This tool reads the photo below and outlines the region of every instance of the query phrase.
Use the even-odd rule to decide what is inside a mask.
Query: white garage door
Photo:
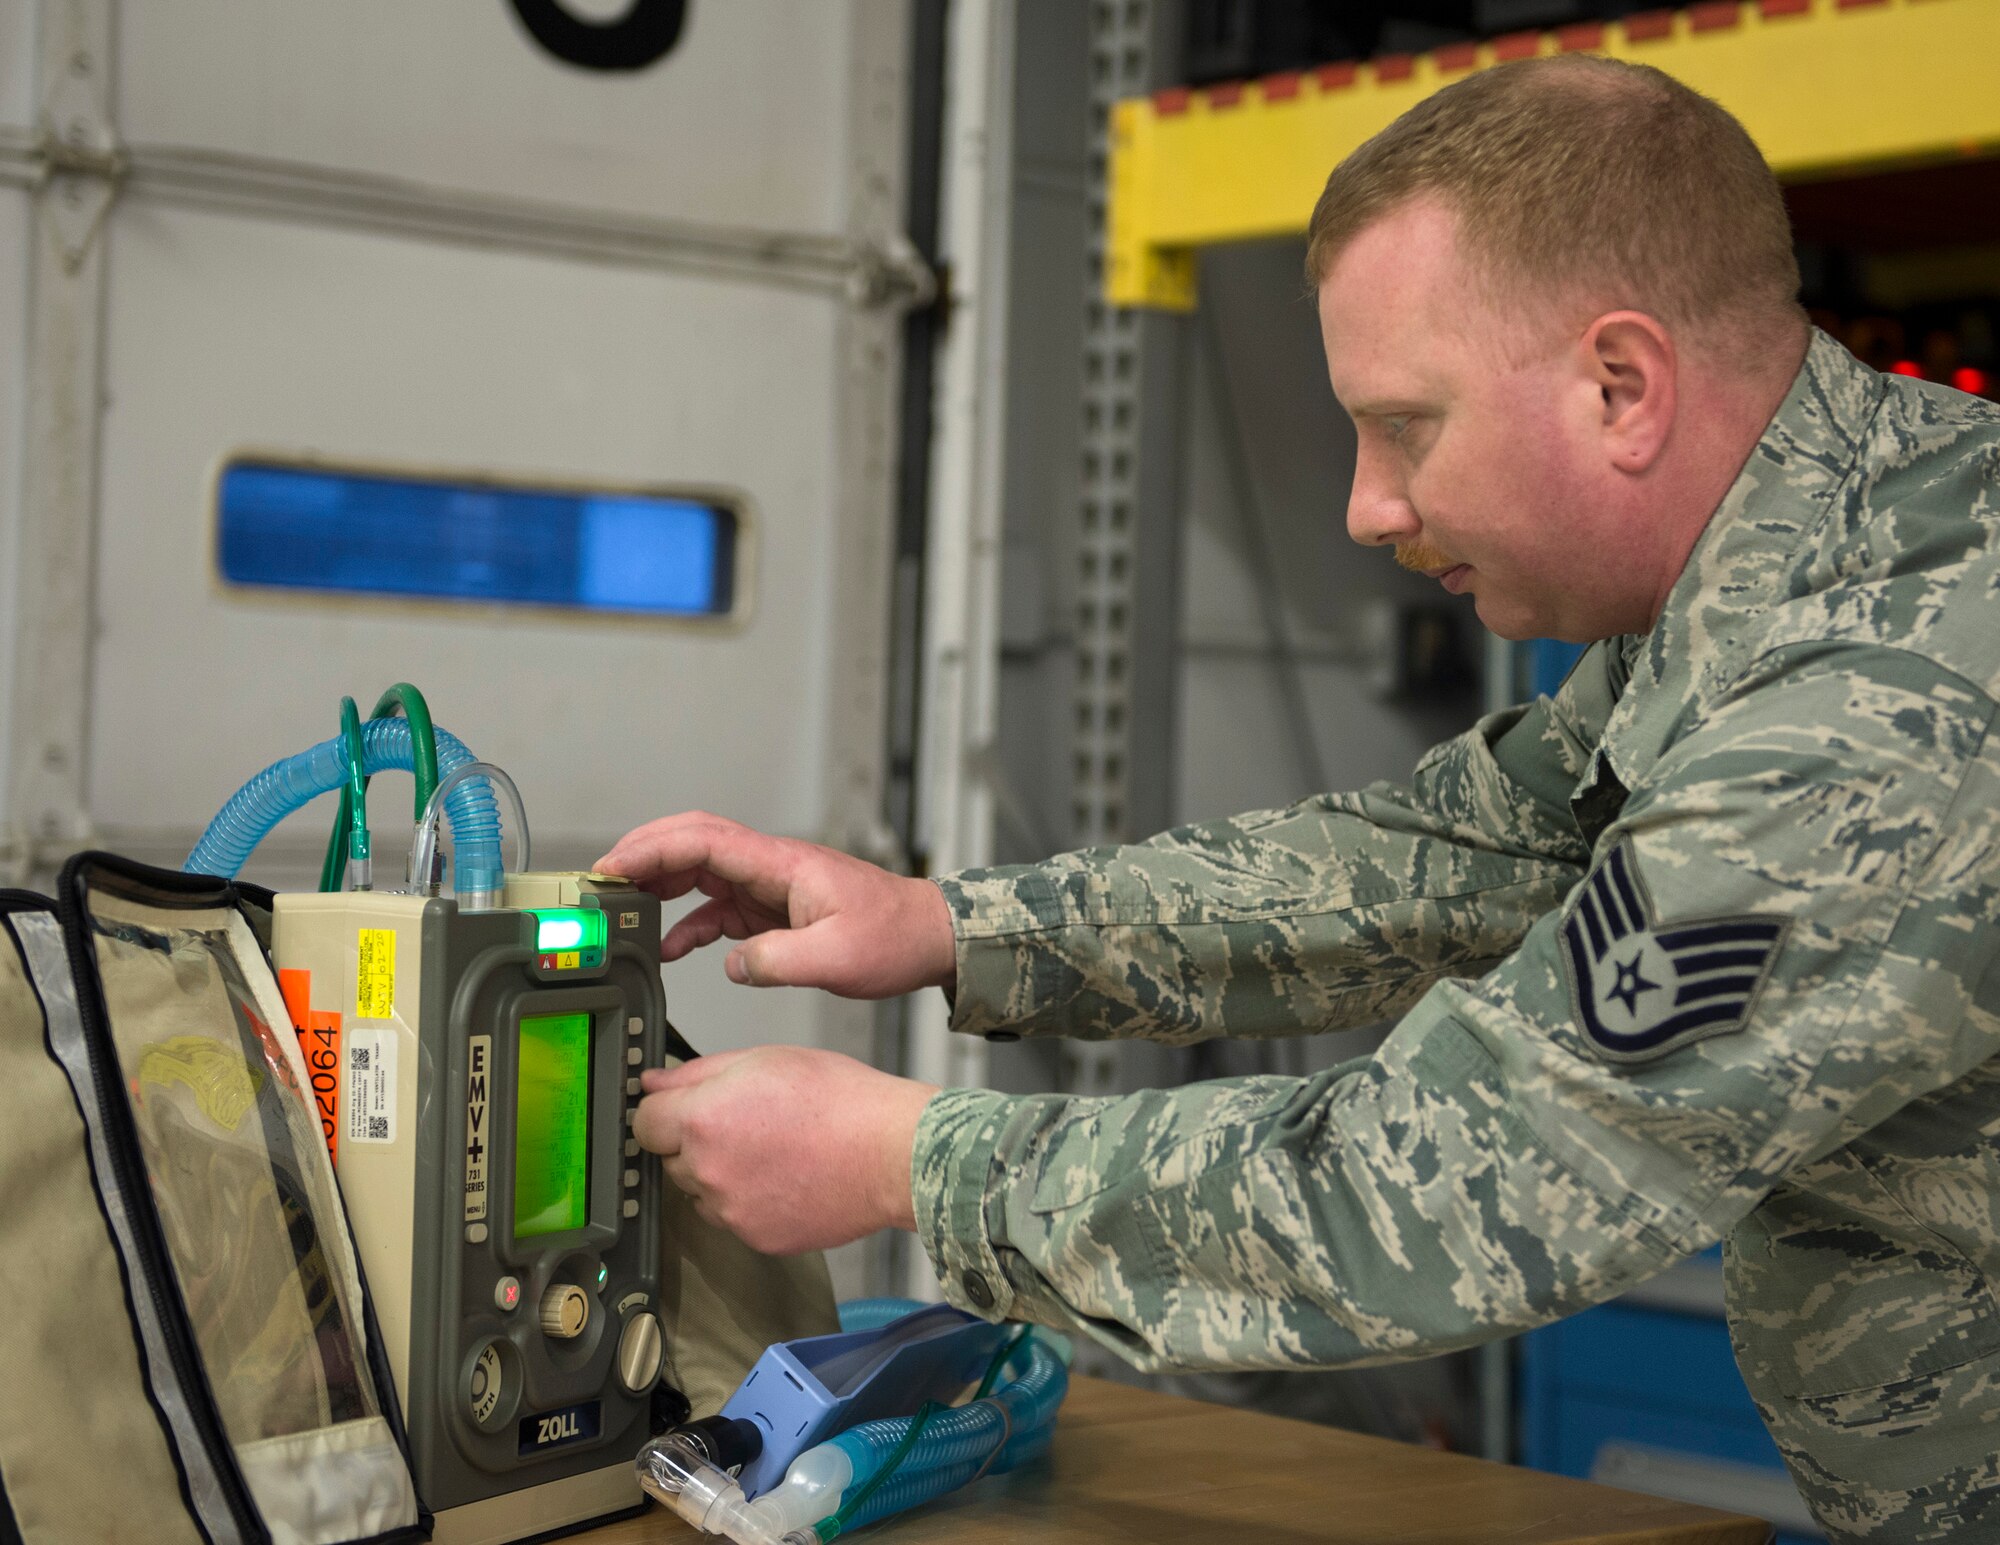
[[[18,873],[87,840],[175,863],[235,785],[270,761],[332,734],[341,693],[368,704],[393,680],[419,684],[440,722],[514,776],[528,801],[540,863],[583,864],[630,825],[672,809],[706,805],[774,829],[864,846],[878,808],[895,308],[860,294],[896,291],[905,40],[897,1],[695,0],[675,49],[646,70],[605,74],[558,62],[529,36],[502,0],[347,0],[338,6],[192,0],[161,6],[103,0],[0,0],[0,408],[0,521],[14,594],[6,641],[7,850]],[[217,569],[212,494],[217,468],[241,452],[535,482],[733,489],[747,504],[747,606],[737,620],[694,622],[228,587]],[[668,974],[669,996],[698,1044],[844,1040],[862,1023],[801,995],[730,995],[706,960]],[[331,812],[318,807],[280,829],[251,873],[281,884],[308,884]],[[408,783],[385,778],[375,795],[378,871],[394,869]],[[565,0],[585,20],[622,7]]]

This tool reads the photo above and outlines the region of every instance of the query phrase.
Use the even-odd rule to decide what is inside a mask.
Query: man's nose
[[[1404,543],[1416,538],[1422,525],[1399,480],[1386,476],[1377,459],[1365,454],[1358,458],[1347,510],[1347,528],[1352,539],[1362,545],[1374,546]]]

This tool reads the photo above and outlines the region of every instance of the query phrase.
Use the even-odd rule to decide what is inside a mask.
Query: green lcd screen
[[[588,1140],[592,1017],[586,1013],[525,1017],[520,1022],[514,1182],[514,1237],[528,1238],[580,1228],[588,1221]]]

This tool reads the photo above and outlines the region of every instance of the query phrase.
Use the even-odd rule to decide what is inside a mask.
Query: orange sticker
[[[330,1156],[337,1168],[341,1014],[334,1012],[308,1012],[306,1028],[300,1034],[301,1048],[307,1067],[315,1103]]]
[[[277,972],[281,992],[295,1030],[302,1032],[306,1029],[309,1010],[311,975],[310,971],[296,968],[285,968]]]
[[[311,972],[293,968],[278,971],[280,989],[298,1037],[330,1158],[337,1164],[338,1117],[340,1076],[339,1054],[341,1015],[337,1012],[314,1012],[310,1007]]]

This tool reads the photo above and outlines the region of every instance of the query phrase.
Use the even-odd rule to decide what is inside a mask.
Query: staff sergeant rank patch
[[[1787,919],[1752,915],[1698,919],[1660,927],[1627,842],[1620,842],[1597,864],[1560,929],[1560,952],[1580,1027],[1597,1053],[1611,1063],[1649,1062],[1693,1041],[1740,1030],[1773,962],[1787,926]]]

